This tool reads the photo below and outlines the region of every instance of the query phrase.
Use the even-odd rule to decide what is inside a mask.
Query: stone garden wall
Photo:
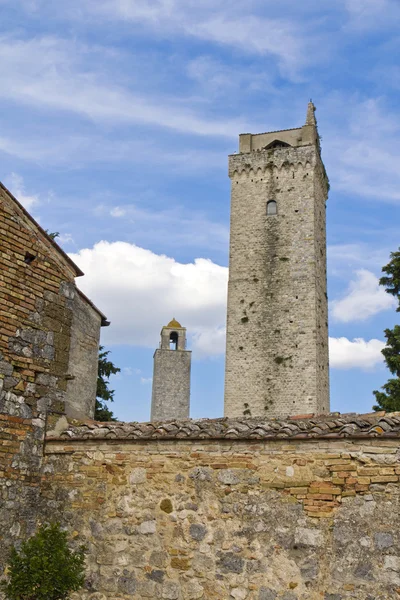
[[[53,518],[59,517],[76,541],[89,544],[87,587],[72,600],[95,600],[160,598],[173,600],[200,599],[292,600],[391,599],[400,596],[400,414],[360,416],[330,415],[320,419],[288,419],[284,421],[234,420],[225,419],[141,424],[81,424],[46,439],[42,484],[42,515]]]

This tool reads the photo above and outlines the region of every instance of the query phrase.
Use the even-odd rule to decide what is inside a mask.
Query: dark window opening
[[[266,146],[265,145],[264,149],[268,149],[286,147],[291,147],[290,144],[286,143],[281,140],[276,139],[270,143]]]
[[[36,256],[28,252],[26,252],[24,260],[25,263],[29,265],[30,264],[36,259]]]
[[[177,350],[178,348],[178,333],[174,331],[175,332],[171,332],[170,337],[170,349],[173,350]]]
[[[275,200],[271,200],[267,202],[267,214],[268,216],[277,214],[277,204]]]

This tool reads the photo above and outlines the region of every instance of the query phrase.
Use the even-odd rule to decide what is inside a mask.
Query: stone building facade
[[[4,554],[17,534],[23,537],[32,533],[36,527],[40,490],[41,466],[45,428],[50,426],[63,415],[92,417],[95,403],[98,346],[100,326],[106,323],[105,316],[75,287],[74,278],[83,274],[63,251],[34,220],[5,187],[0,184],[0,546]]]
[[[240,135],[239,153],[229,157],[229,175],[231,179],[231,210],[225,391],[225,415],[229,417],[252,416],[278,416],[329,412],[328,337],[326,271],[326,245],[325,204],[328,192],[328,182],[320,154],[319,140],[313,104],[309,103],[306,122],[302,128],[252,135]]]
[[[0,410],[14,404],[18,416],[44,415],[48,408],[78,416],[93,417],[96,392],[97,363],[100,327],[109,324],[103,314],[77,289],[74,280],[83,274],[68,256],[35,221],[16,199],[4,186],[0,185],[0,399]]]
[[[182,419],[189,418],[190,406],[191,351],[186,350],[186,329],[177,321],[173,319],[162,329],[160,347],[154,352],[154,361],[151,408],[151,421],[159,421],[173,419]]]

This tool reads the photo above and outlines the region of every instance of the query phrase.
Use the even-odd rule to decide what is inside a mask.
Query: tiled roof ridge
[[[228,418],[173,420],[158,422],[120,422],[70,421],[68,427],[56,436],[49,434],[47,440],[79,440],[110,439],[119,440],[206,439],[256,440],[354,438],[400,438],[400,412],[386,413],[384,411],[364,414],[350,413],[345,414],[335,413],[320,415],[299,415],[280,419],[246,418]]]

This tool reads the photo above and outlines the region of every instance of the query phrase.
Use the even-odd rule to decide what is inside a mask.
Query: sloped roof
[[[49,235],[30,214],[22,205],[12,193],[0,182],[0,187],[7,195],[17,206],[23,213],[49,242],[53,246],[55,250],[70,267],[72,267],[76,277],[83,276],[84,274],[81,270],[71,259],[64,251]]]
[[[133,423],[115,422],[98,422],[88,421],[77,424],[70,423],[67,429],[54,439],[77,441],[82,440],[116,439],[129,441],[163,439],[258,440],[262,441],[275,440],[300,440],[358,438],[400,438],[400,412],[392,413],[379,412],[361,415],[354,413],[346,414],[332,413],[320,416],[308,415],[295,416],[281,419],[245,418],[230,418],[187,420],[173,420],[162,422]]]
[[[93,310],[97,312],[101,318],[101,326],[104,327],[111,325],[107,318],[89,298],[77,287],[77,289],[76,287],[78,293],[84,301],[88,303],[93,309]]]
[[[181,324],[174,318],[168,323],[169,324],[165,327],[170,328],[182,328]]]

